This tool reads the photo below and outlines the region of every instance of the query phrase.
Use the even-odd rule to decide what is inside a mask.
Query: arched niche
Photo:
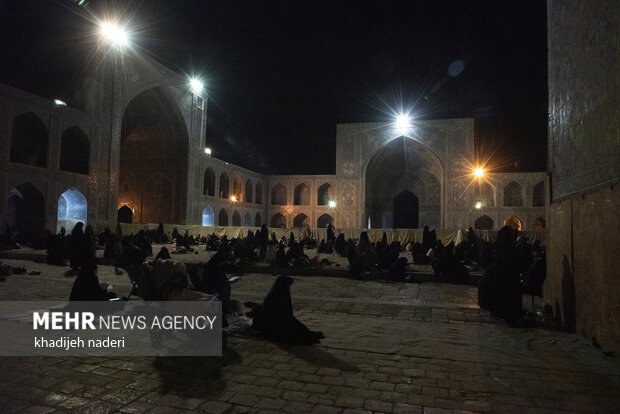
[[[260,213],[258,211],[255,216],[254,222],[254,226],[257,227],[263,226],[262,225],[262,217]]]
[[[246,212],[245,216],[244,214],[244,219],[243,226],[248,227],[252,227],[252,218],[250,213],[248,212]]]
[[[203,176],[203,195],[210,196],[215,196],[215,174],[212,168],[209,167],[205,169]]]
[[[87,212],[88,208],[86,199],[79,190],[72,188],[61,194],[58,201],[57,231],[60,231],[60,227],[64,227],[67,233],[70,233],[73,228],[78,222],[82,222],[86,227],[87,223]]]
[[[32,112],[27,112],[16,117],[12,122],[11,133],[10,161],[39,167],[47,167],[48,163],[48,152],[49,134],[48,129],[41,119],[37,115]]]
[[[271,217],[270,222],[270,227],[275,228],[286,228],[286,218],[280,213],[276,213]]]
[[[180,223],[185,220],[189,136],[184,119],[174,99],[164,87],[156,87],[143,91],[131,99],[123,111],[121,126],[120,164],[119,183],[121,189],[128,188],[131,193],[122,195],[134,201],[135,216],[133,222],[150,223],[164,222],[173,223]],[[126,188],[124,182],[134,181]]]
[[[441,228],[441,182],[443,175],[441,162],[434,152],[422,144],[408,137],[402,136],[392,140],[384,145],[371,157],[366,165],[364,176],[365,194],[365,217],[364,222],[371,222],[373,228],[392,228],[396,225],[404,225],[394,221],[396,196],[406,191],[418,197],[418,227],[427,226]]]
[[[225,209],[221,209],[218,216],[218,226],[228,226],[228,214]]]
[[[294,196],[293,205],[310,205],[310,188],[307,184],[303,183],[295,187],[294,192]]]
[[[223,171],[220,175],[219,186],[219,197],[221,198],[228,199],[230,195],[230,181],[228,175],[224,172]]]
[[[317,194],[317,205],[329,205],[330,197],[331,186],[329,183],[325,183],[318,187]]]
[[[479,230],[493,230],[494,226],[494,222],[492,218],[486,215],[482,215],[484,216],[479,217],[475,220],[474,227],[474,229]]]
[[[89,174],[90,166],[90,145],[89,140],[85,133],[76,125],[65,130],[61,137],[61,148],[59,169],[65,171],[84,174]]]
[[[294,217],[293,222],[293,227],[296,228],[305,228],[310,227],[310,221],[307,215],[301,213]]]
[[[117,214],[117,221],[120,223],[133,223],[133,210],[128,206],[124,204],[118,209]]]
[[[334,225],[333,224],[334,220],[332,216],[326,213],[322,215],[317,219],[317,228],[325,228],[330,224]]]
[[[248,203],[252,203],[253,201],[253,187],[252,182],[248,179],[245,184],[245,193],[244,202]]]
[[[519,183],[513,181],[504,187],[503,194],[504,201],[503,205],[509,207],[519,207],[523,206],[522,187]]]
[[[6,219],[11,231],[15,231],[22,235],[42,235],[45,230],[45,199],[42,193],[31,182],[25,182],[10,189],[6,200],[7,204]]]
[[[263,203],[262,198],[262,187],[260,182],[256,184],[255,195],[255,203],[257,204],[261,204]]]
[[[286,187],[282,184],[278,183],[272,187],[271,194],[271,205],[287,205],[287,192]]]
[[[215,224],[215,220],[214,211],[212,207],[208,206],[203,209],[202,216],[202,226],[209,227],[213,227]]]

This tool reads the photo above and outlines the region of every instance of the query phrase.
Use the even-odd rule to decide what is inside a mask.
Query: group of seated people
[[[180,235],[176,230],[171,234],[163,233],[163,226],[150,235],[145,231],[129,236],[123,236],[119,225],[115,234],[107,230],[96,237],[91,227],[78,223],[68,236],[64,231],[47,239],[48,264],[69,265],[77,274],[70,300],[108,300],[117,296],[107,285],[99,283],[96,272],[95,254],[98,244],[104,248],[104,256],[113,260],[115,265],[144,278],[150,278],[151,282],[141,281],[137,283],[141,291],[136,293],[146,299],[189,300],[204,299],[221,301],[225,313],[235,312],[236,307],[231,305],[231,286],[227,275],[235,271],[237,265],[263,260],[272,262],[279,267],[301,267],[318,265],[318,255],[338,255],[347,258],[349,263],[348,276],[355,279],[379,278],[395,282],[404,282],[411,265],[401,252],[410,250],[413,264],[432,266],[436,282],[463,284],[471,284],[470,270],[484,271],[478,289],[479,305],[491,311],[493,315],[512,321],[522,314],[521,298],[523,293],[542,295],[542,284],[545,278],[545,252],[537,243],[531,244],[510,227],[504,227],[499,231],[495,242],[484,241],[470,228],[464,243],[443,245],[434,232],[425,227],[422,242],[410,243],[403,247],[399,241],[388,243],[385,232],[381,240],[371,243],[367,232],[362,232],[358,239],[345,239],[344,235],[328,231],[328,240],[315,241],[304,238],[296,241],[294,235],[279,240],[264,226],[255,233],[249,231],[247,237],[230,239],[213,235],[205,238]],[[278,298],[282,305],[251,304],[255,328],[272,337],[275,327],[283,321],[271,322],[272,309],[279,309],[276,313],[287,316],[287,320],[296,334],[290,337],[302,337],[306,343],[315,343],[321,336],[304,329],[288,310],[290,299],[291,278],[276,281],[266,303]],[[152,255],[153,233],[156,239],[175,243],[177,251],[180,245],[194,250],[203,242],[206,250],[216,252],[207,263],[188,266],[173,261],[167,248],[163,248],[152,262],[145,260]],[[316,255],[308,257],[305,250],[316,247]]]

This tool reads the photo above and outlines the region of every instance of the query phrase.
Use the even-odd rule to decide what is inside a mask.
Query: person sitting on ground
[[[93,262],[89,262],[82,265],[73,284],[69,300],[72,301],[106,301],[117,297],[114,292],[109,291],[110,286],[105,283],[100,283],[96,273],[97,267]]]
[[[294,281],[289,276],[279,275],[271,289],[265,298],[262,305],[251,303],[246,304],[253,309],[247,315],[253,318],[253,329],[257,330],[267,337],[274,340],[292,344],[301,344],[308,345],[319,343],[324,337],[323,332],[312,331],[301,322],[294,317],[291,298],[290,287]]]

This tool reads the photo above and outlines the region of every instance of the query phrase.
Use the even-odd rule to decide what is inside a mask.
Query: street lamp
[[[411,127],[411,118],[409,114],[401,113],[396,117],[396,125],[395,123],[396,128],[402,130],[407,129]]]
[[[204,152],[207,156],[211,156],[212,152],[211,148],[207,147],[204,148]]]
[[[476,167],[473,173],[476,178],[482,178],[484,175],[484,169],[481,167]]]
[[[203,82],[200,80],[196,78],[191,78],[189,82],[190,83],[190,87],[193,93],[197,95],[200,95],[204,88]]]

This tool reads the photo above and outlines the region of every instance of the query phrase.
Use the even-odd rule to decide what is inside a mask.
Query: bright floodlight
[[[128,39],[126,31],[115,23],[103,22],[100,27],[100,32],[102,36],[106,41],[115,46],[119,47],[123,47],[128,43]]]
[[[207,156],[211,156],[212,151],[211,148],[207,147],[204,148],[204,152]]]
[[[479,167],[474,169],[474,173],[475,177],[480,178],[482,178],[484,176],[484,172],[483,168]]]
[[[58,99],[54,99],[54,101],[55,105],[62,106],[67,106],[67,104],[63,101]]]
[[[401,113],[397,116],[396,121],[396,127],[399,129],[406,129],[410,127],[411,125],[411,119],[409,115]]]
[[[233,196],[230,196],[230,199],[232,202],[236,202],[237,200],[236,196],[235,195],[231,195]]]
[[[482,207],[482,203],[480,202],[476,202],[475,207],[476,209],[480,209]]]
[[[336,207],[336,202],[332,200],[328,201],[328,205],[331,209],[332,208]]]
[[[192,92],[196,94],[200,94],[202,92],[203,88],[203,83],[199,80],[195,78],[192,78],[190,81],[190,85]]]

